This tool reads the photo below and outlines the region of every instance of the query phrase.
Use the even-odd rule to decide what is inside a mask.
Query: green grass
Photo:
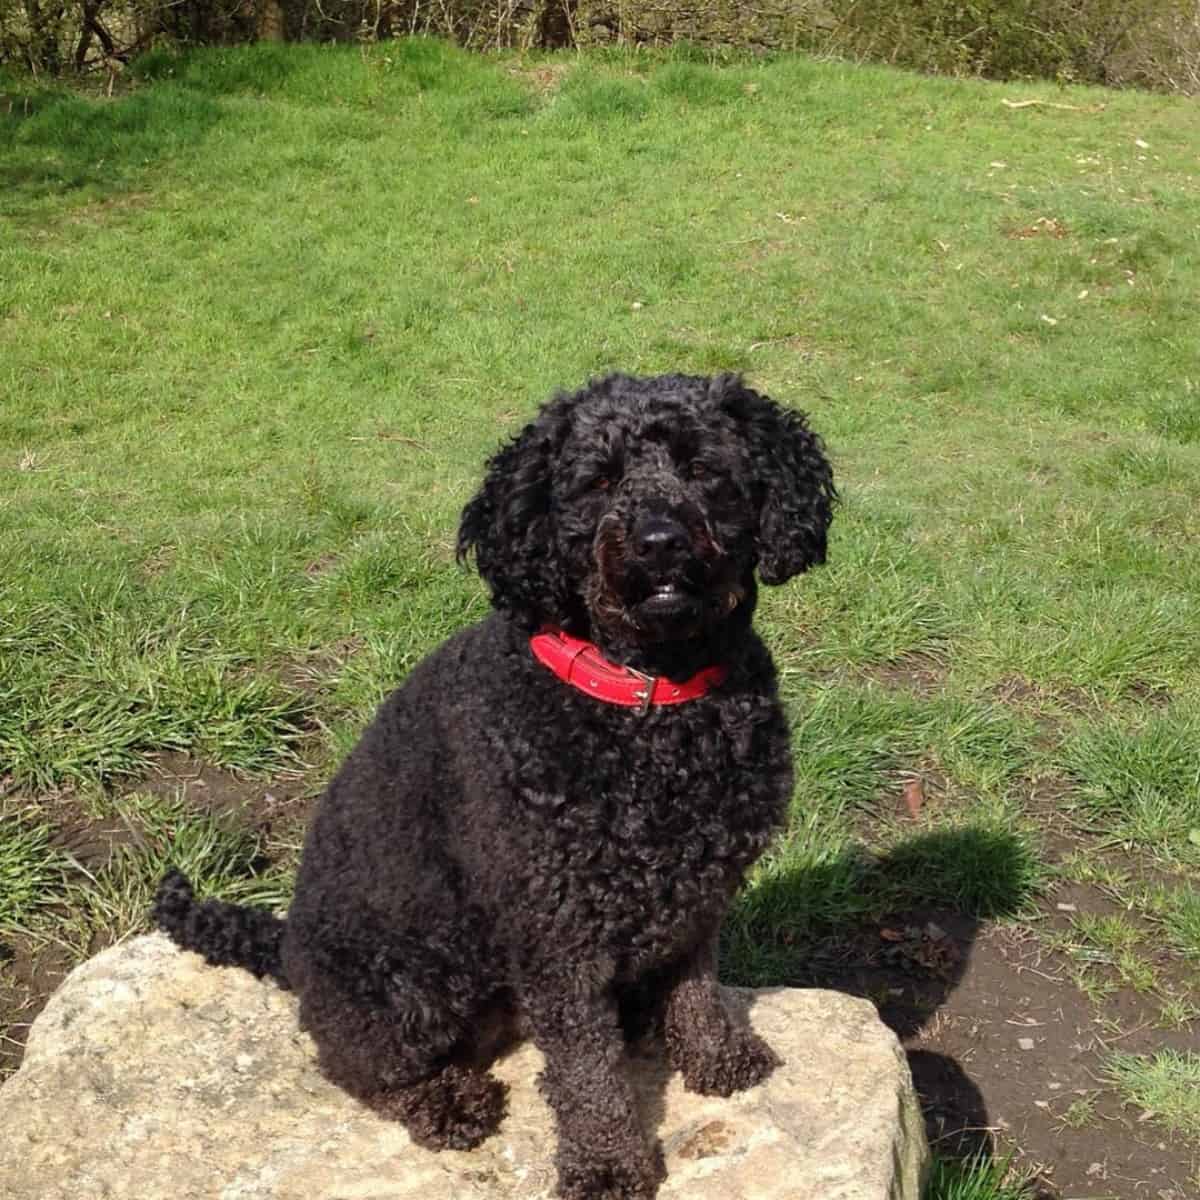
[[[508,63],[470,57],[440,43],[411,41],[361,53],[311,46],[152,56],[133,73],[144,84],[111,104],[45,90],[4,116],[0,553],[22,578],[3,595],[2,753],[32,785],[134,772],[154,748],[186,745],[234,766],[263,771],[306,731],[308,716],[278,667],[348,633],[365,640],[367,657],[316,713],[335,754],[381,692],[448,630],[482,611],[478,587],[450,566],[452,524],[484,454],[552,389],[602,369],[745,369],[770,389],[809,408],[833,447],[845,493],[830,570],[767,600],[764,623],[786,667],[802,672],[936,654],[964,704],[1005,673],[1127,704],[1138,687],[1195,688],[1198,565],[1185,537],[1200,488],[1187,410],[1195,382],[1185,313],[1197,242],[1184,213],[1191,184],[1184,106],[1124,95],[1087,121],[1002,110],[996,89],[793,59],[715,70],[686,60],[565,61],[561,87],[544,95]],[[1061,219],[1068,237],[1008,238],[1046,213]],[[1158,157],[1120,152],[1136,130]],[[119,714],[93,698],[134,695]],[[228,723],[201,747],[214,709]]]
[[[1200,1143],[1200,1055],[1165,1050],[1151,1056],[1113,1054],[1108,1061],[1108,1076],[1127,1102],[1145,1110],[1157,1124],[1192,1141]]]
[[[1071,911],[1066,929],[1043,931],[1042,941],[1069,960],[1068,975],[1093,1003],[1102,1007],[1121,987],[1150,998],[1157,1011],[1153,1024],[1160,1029],[1187,1029],[1200,1015],[1194,999],[1196,979],[1193,965],[1200,957],[1200,902],[1194,885],[1136,882],[1129,868],[1141,865],[1131,854],[1122,870],[1099,857],[1077,854],[1059,864],[1057,873],[1069,879],[1094,885],[1103,897],[1120,907],[1111,912]]]
[[[294,747],[305,733],[306,702],[265,673],[241,672],[246,657],[222,648],[204,622],[180,613],[165,627],[154,628],[130,617],[123,588],[111,595],[81,594],[74,612],[61,601],[41,604],[26,612],[0,613],[0,692],[10,699],[0,723],[0,755],[17,781],[37,788],[131,774],[146,765],[149,751],[186,748],[219,765],[248,770],[267,770],[295,760]]]
[[[1158,983],[1156,972],[1147,958],[1142,932],[1122,915],[1099,915],[1082,913],[1072,919],[1075,936],[1079,943],[1074,949],[1075,956],[1088,965],[1102,964],[1113,968],[1121,983],[1139,992],[1150,992]]]
[[[0,929],[19,927],[40,904],[62,876],[63,861],[51,845],[51,828],[49,824],[11,808],[0,808]]]
[[[1148,890],[1140,899],[1148,914],[1159,922],[1168,941],[1177,952],[1193,962],[1200,962],[1200,892],[1192,887],[1167,887],[1158,885]]]
[[[42,885],[38,891],[16,892],[16,901],[26,898],[24,921],[17,921],[12,913],[0,910],[0,930],[18,930],[35,945],[52,942],[79,958],[144,928],[157,884],[169,866],[177,866],[187,874],[199,895],[278,908],[285,907],[292,887],[290,869],[270,864],[263,838],[239,825],[236,811],[219,816],[194,810],[179,798],[130,793],[117,799],[94,794],[85,798],[84,810],[125,832],[99,863],[87,867],[67,851],[49,853],[45,845],[35,846],[40,872],[32,877]],[[8,853],[22,845],[20,839],[0,838],[0,849]],[[46,804],[47,817],[54,805]]]
[[[777,651],[797,726],[798,806],[816,806],[821,828],[849,838],[850,816],[916,763],[938,770],[957,792],[1001,804],[1035,754],[1038,715],[989,701],[999,680],[1023,679],[1055,716],[1058,697],[1087,696],[1112,710],[1104,725],[1072,717],[1055,762],[1078,779],[1085,809],[1149,842],[1187,852],[1198,670],[1200,560],[1190,545],[1200,454],[1188,416],[1196,385],[1186,304],[1197,268],[1186,106],[1123,94],[1086,120],[1002,108],[996,88],[788,58],[715,70],[681,56],[561,60],[557,89],[537,88],[519,61],[471,57],[441,43],[415,40],[362,51],[271,46],[145,58],[132,93],[109,102],[8,80],[15,103],[0,118],[5,154],[0,267],[0,759],[21,786],[43,788],[135,775],[155,751],[179,748],[239,770],[271,771],[302,757],[321,766],[342,753],[381,694],[446,633],[484,611],[480,586],[452,566],[453,522],[486,453],[550,391],[604,369],[744,369],[772,392],[807,407],[831,444],[844,494],[829,568],[763,599],[763,626]],[[939,666],[938,698],[906,697],[841,677],[920,655]],[[343,640],[355,651],[298,689],[295,669]],[[1147,726],[1137,697],[1164,688],[1174,702]],[[1051,215],[1067,234],[1013,239]]]
[[[1062,1113],[1060,1119],[1063,1127],[1071,1129],[1082,1129],[1088,1127],[1096,1118],[1096,1095],[1090,1093],[1079,1097],[1072,1101]]]
[[[286,906],[291,890],[291,872],[267,867],[260,838],[212,816],[189,811],[178,802],[134,796],[123,805],[126,817],[141,835],[137,846],[121,846],[103,869],[76,883],[67,896],[72,919],[53,930],[57,938],[77,945],[113,942],[144,927],[155,891],[167,868],[173,865],[186,872],[200,896],[278,908]]]
[[[1031,1194],[1024,1181],[1015,1178],[1009,1160],[982,1158],[963,1160],[935,1156],[923,1193],[922,1200],[1023,1200]]]
[[[1084,818],[1118,837],[1159,848],[1174,857],[1197,860],[1200,849],[1200,719],[1193,703],[1177,703],[1167,710],[1131,724],[1109,717],[1080,728],[1063,743],[1061,758],[1064,769],[1078,781],[1077,803]]]

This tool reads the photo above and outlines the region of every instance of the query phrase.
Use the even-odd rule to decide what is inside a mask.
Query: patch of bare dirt
[[[988,690],[988,694],[994,699],[1006,704],[1024,705],[1025,704],[1039,705],[1045,700],[1045,693],[1035,684],[1018,674],[1005,676],[993,687]]]
[[[115,812],[99,817],[93,815],[70,794],[64,794],[46,806],[47,814],[55,826],[50,845],[68,855],[86,871],[93,873],[104,868],[121,846],[141,847],[145,845],[145,837],[142,831],[122,814]]]
[[[984,694],[995,701],[1023,709],[1052,730],[1060,729],[1062,722],[1051,713],[1060,712],[1068,715],[1100,718],[1112,710],[1109,702],[1102,696],[1083,687],[1065,683],[1037,683],[1018,673],[1005,676]],[[1142,680],[1132,680],[1125,689],[1126,698],[1157,707],[1170,703],[1170,693],[1155,684]]]
[[[300,772],[287,772],[268,779],[252,778],[198,761],[182,753],[168,752],[157,755],[150,771],[126,787],[124,791],[176,798],[197,810],[231,818],[239,824],[263,832],[269,832],[280,823],[294,825],[306,822],[312,803],[304,777]]]
[[[19,1067],[30,1023],[62,981],[73,965],[69,952],[64,948],[52,945],[37,946],[32,940],[20,935],[0,940],[0,1081]]]
[[[66,219],[68,223],[95,225],[127,212],[142,210],[150,207],[156,200],[154,193],[134,191],[92,201],[72,211]]]
[[[340,556],[332,552],[325,552],[305,565],[304,572],[311,579],[318,579],[330,573],[340,563]]]
[[[269,778],[248,777],[193,759],[183,753],[165,753],[158,755],[151,770],[123,790],[178,800],[192,811],[213,815],[220,827],[228,831],[239,829],[250,831],[260,839],[261,850],[253,867],[264,870],[271,862],[296,855],[303,841],[304,831],[319,795],[300,771],[283,772]]]
[[[802,361],[808,362],[818,357],[820,352],[814,347],[808,339],[799,334],[795,334],[782,337],[753,342],[747,348],[747,353],[752,353],[764,347],[771,346],[780,346],[798,355]]]
[[[285,685],[304,692],[313,692],[338,675],[348,660],[363,649],[365,642],[357,635],[349,635],[304,655],[293,657],[282,668],[279,676]]]
[[[546,96],[555,93],[561,86],[571,67],[568,63],[546,63],[531,68],[512,67],[508,73],[531,86],[539,95]]]
[[[144,578],[152,580],[158,578],[166,572],[173,564],[175,556],[175,547],[164,544],[157,547],[145,557],[140,565],[140,570]]]
[[[1173,698],[1170,690],[1164,686],[1139,679],[1132,682],[1127,689],[1128,695],[1140,703],[1155,709],[1165,708],[1171,703]]]
[[[756,263],[786,252],[795,249],[795,243],[790,240],[779,238],[768,238],[764,237],[754,239],[750,244],[745,256],[749,262]]]
[[[886,688],[909,691],[921,697],[929,697],[937,694],[943,690],[948,672],[947,665],[932,655],[916,653],[903,656],[895,661],[862,668],[856,673],[860,679],[876,683]]]
[[[1029,225],[1010,230],[1007,236],[1013,239],[1028,239],[1042,237],[1049,237],[1055,239],[1062,239],[1068,236],[1071,232],[1065,224],[1056,218],[1050,217],[1042,217],[1035,220]]]

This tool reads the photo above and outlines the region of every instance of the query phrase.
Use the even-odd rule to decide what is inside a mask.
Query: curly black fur
[[[182,876],[170,875],[159,894],[157,918],[176,940],[220,964],[238,963],[292,985],[328,1076],[378,1111],[397,1117],[427,1147],[472,1147],[494,1130],[503,1112],[504,1090],[486,1069],[483,1029],[512,1010],[547,1057],[541,1087],[557,1116],[559,1189],[567,1200],[653,1196],[662,1171],[639,1128],[623,1061],[625,1038],[650,1024],[662,1025],[670,1060],[692,1090],[725,1095],[763,1080],[777,1062],[768,1046],[726,1013],[715,982],[715,941],[729,899],[783,817],[793,783],[787,732],[769,654],[751,628],[758,578],[776,584],[824,559],[835,488],[821,443],[800,418],[728,376],[636,378],[616,375],[554,400],[490,461],[482,488],[463,510],[459,556],[473,552],[497,611],[432,654],[384,704],[329,786],[310,828],[287,922],[226,905],[196,905]],[[601,703],[563,684],[533,658],[527,635],[547,624],[595,641],[610,659],[678,680],[718,661],[728,666],[726,680],[703,698],[646,713]]]
[[[268,912],[215,901],[196,902],[191,885],[181,872],[171,868],[160,883],[153,907],[153,915],[157,924],[181,946],[201,951],[213,965],[241,966],[259,977],[272,977],[282,988],[288,985],[282,971],[280,948],[286,923]]]

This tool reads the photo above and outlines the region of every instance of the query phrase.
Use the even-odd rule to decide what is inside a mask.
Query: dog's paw
[[[634,1155],[625,1161],[602,1160],[581,1150],[579,1159],[572,1156],[568,1159],[560,1153],[558,1176],[558,1192],[563,1200],[654,1200],[662,1174],[648,1155]]]
[[[781,1061],[766,1042],[749,1030],[732,1029],[718,1044],[699,1048],[691,1047],[678,1064],[687,1090],[704,1095],[728,1096],[752,1087],[764,1081]]]
[[[432,1078],[393,1092],[381,1094],[372,1106],[380,1113],[401,1121],[416,1144],[432,1150],[469,1150],[477,1146],[498,1129],[506,1108],[507,1086],[487,1073],[452,1065]]]

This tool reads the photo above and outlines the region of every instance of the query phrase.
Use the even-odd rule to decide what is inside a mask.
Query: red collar
[[[672,705],[700,697],[725,679],[728,670],[721,664],[703,669],[684,682],[676,683],[662,677],[654,677],[607,660],[594,644],[571,636],[560,630],[549,628],[531,637],[530,646],[535,657],[561,680],[592,697],[619,706],[637,708],[643,716],[652,705]]]

